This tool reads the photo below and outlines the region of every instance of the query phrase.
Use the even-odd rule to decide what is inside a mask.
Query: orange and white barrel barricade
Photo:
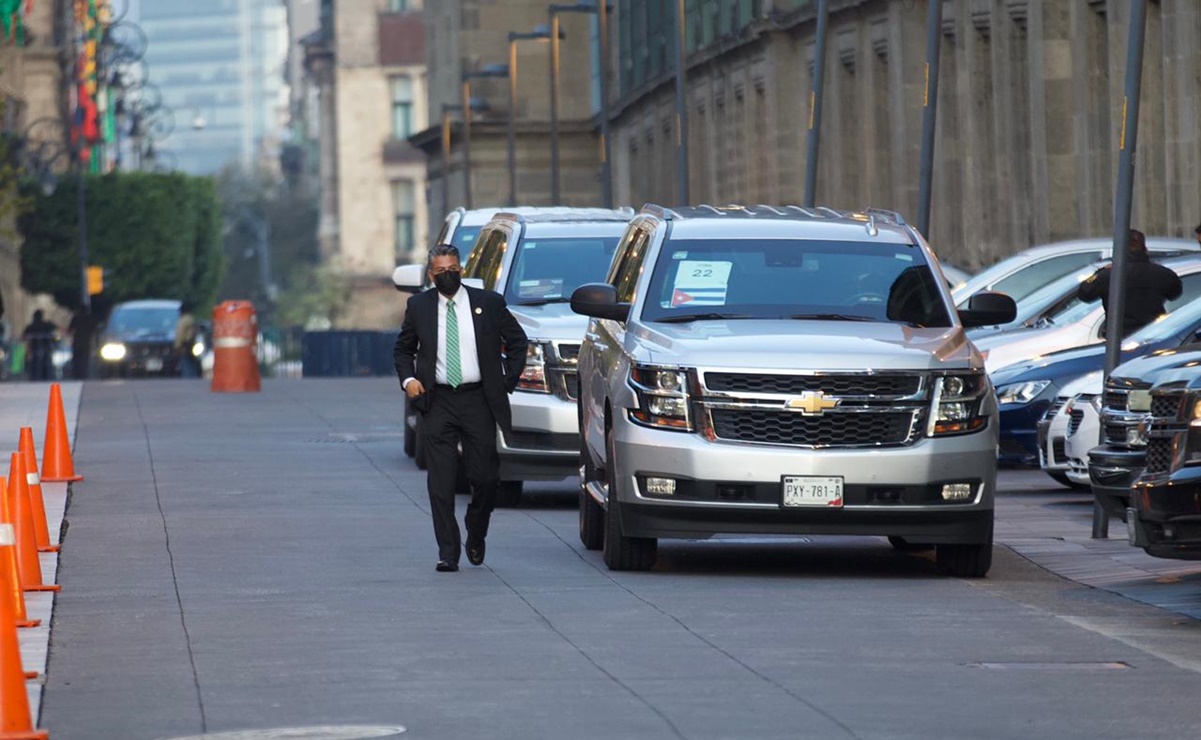
[[[260,390],[261,384],[256,348],[258,331],[257,316],[253,304],[248,301],[226,301],[215,307],[212,318],[214,362],[211,388],[212,392],[256,392]]]

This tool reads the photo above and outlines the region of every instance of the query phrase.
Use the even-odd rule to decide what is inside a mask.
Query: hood
[[[797,368],[900,370],[958,369],[983,366],[980,359],[960,327],[915,328],[898,324],[836,321],[714,320],[682,324],[654,323],[633,325],[631,329],[639,339],[638,359],[649,363],[758,369]]]
[[[1189,344],[1177,348],[1160,350],[1130,361],[1118,366],[1113,372],[1113,377],[1137,380],[1154,385],[1161,382],[1190,381],[1201,376],[1201,344]]]
[[[520,306],[510,304],[509,309],[521,326],[530,340],[546,340],[582,342],[587,329],[589,318],[572,312],[568,303],[551,303],[543,305]]]

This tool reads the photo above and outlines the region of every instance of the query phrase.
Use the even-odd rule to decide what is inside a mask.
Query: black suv
[[[174,350],[175,329],[180,315],[180,300],[137,300],[117,304],[110,313],[99,339],[99,369],[101,378],[144,376],[179,376],[179,362]]]

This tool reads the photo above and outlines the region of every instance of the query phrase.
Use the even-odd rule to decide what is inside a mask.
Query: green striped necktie
[[[456,388],[462,383],[462,375],[456,302],[450,299],[447,303],[446,332],[446,372],[448,384]]]

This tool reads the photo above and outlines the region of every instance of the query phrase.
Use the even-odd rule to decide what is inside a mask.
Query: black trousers
[[[472,492],[465,519],[468,542],[483,541],[487,534],[491,515],[495,504],[499,474],[499,460],[496,448],[496,423],[480,384],[472,384],[455,389],[439,384],[430,409],[422,418],[420,443],[426,446],[427,482],[434,528],[440,560],[459,561],[461,549],[460,531],[455,516],[455,485],[459,461],[458,448],[461,442],[463,458]]]

